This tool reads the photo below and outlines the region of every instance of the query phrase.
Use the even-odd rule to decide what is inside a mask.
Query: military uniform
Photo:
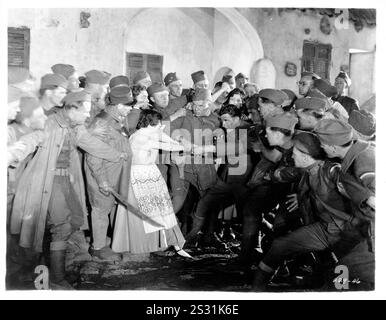
[[[333,101],[336,101],[340,103],[346,110],[349,116],[350,116],[353,111],[356,110],[358,111],[360,109],[359,106],[358,101],[350,97],[346,96],[340,96],[336,97],[333,97]]]
[[[113,220],[113,211],[115,204],[115,199],[111,194],[105,195],[100,191],[99,186],[106,183],[117,191],[121,195],[125,198],[128,193],[129,169],[126,164],[129,162],[121,163],[116,163],[112,162],[86,154],[85,161],[85,170],[87,185],[87,189],[92,210],[91,215],[93,238],[93,247],[97,250],[105,247],[107,230],[109,223],[109,213],[111,223]],[[108,106],[106,110],[97,115],[91,124],[89,130],[92,132],[94,128],[102,128],[108,132],[107,135],[99,136],[101,140],[116,150],[123,153],[129,153],[129,146],[127,137],[122,130],[121,121],[118,114],[112,110],[115,106]]]

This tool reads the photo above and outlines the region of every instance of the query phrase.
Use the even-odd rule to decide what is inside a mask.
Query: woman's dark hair
[[[137,129],[144,128],[148,126],[148,125],[155,126],[162,120],[162,115],[158,112],[154,110],[148,109],[144,109],[146,110],[141,110],[141,111],[138,122],[136,128]]]
[[[133,85],[131,88],[133,96],[133,97],[136,101],[136,97],[140,94],[141,91],[146,90],[146,87],[142,85],[138,84],[137,85]]]
[[[242,114],[242,110],[236,106],[232,104],[227,104],[229,105],[225,105],[220,109],[219,114],[219,116],[221,116],[225,114],[229,114],[232,117],[237,117],[241,118]]]
[[[226,102],[225,100],[224,105],[225,105],[229,104],[230,98],[232,98],[234,95],[239,94],[243,100],[245,96],[245,92],[242,90],[238,88],[234,88],[236,89],[231,90],[228,94],[226,98]]]
[[[78,78],[79,82],[79,87],[81,88],[85,88],[86,84],[86,77],[82,76],[81,76]]]
[[[293,132],[289,131],[291,130],[275,127],[271,127],[269,128],[273,131],[277,131],[280,132],[286,136],[289,137],[293,135]]]

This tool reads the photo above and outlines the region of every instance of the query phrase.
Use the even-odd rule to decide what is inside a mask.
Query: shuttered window
[[[325,79],[329,79],[330,68],[331,64],[331,54],[332,46],[330,45],[322,44],[314,42],[304,41],[303,48],[302,67],[302,71],[308,71],[313,72],[317,74],[321,77]]]
[[[147,54],[137,53],[126,53],[126,73],[130,80],[130,83],[133,83],[133,79],[136,73],[140,71],[144,71],[148,72],[153,82],[163,82],[163,75],[162,71],[163,67],[163,56]]]
[[[29,69],[30,44],[30,30],[26,28],[14,28],[8,27],[8,66],[14,66],[23,67]]]

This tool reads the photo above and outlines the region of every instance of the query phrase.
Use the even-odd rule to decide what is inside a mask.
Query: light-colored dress
[[[143,253],[159,251],[174,245],[178,246],[182,248],[185,240],[178,225],[166,183],[161,174],[156,164],[156,160],[158,157],[158,149],[154,148],[154,133],[149,132],[147,128],[143,128],[134,133],[129,140],[133,154],[128,197],[128,202],[140,210],[140,212],[164,227],[158,226],[146,221],[129,211],[124,206],[119,205],[117,210],[112,247],[113,251],[118,252]]]

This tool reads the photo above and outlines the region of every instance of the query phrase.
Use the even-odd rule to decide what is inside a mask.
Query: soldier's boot
[[[256,272],[254,276],[252,287],[251,291],[256,292],[263,292],[267,291],[267,286],[273,274],[269,272],[263,270],[259,267]]]
[[[200,232],[204,225],[205,219],[205,218],[194,216],[193,221],[192,228],[185,238],[186,242],[185,243],[184,248],[191,248],[196,246],[200,237]]]
[[[53,290],[74,290],[74,288],[69,284],[65,278],[65,264],[66,250],[50,250],[50,288]]]
[[[121,254],[113,252],[111,248],[107,246],[103,247],[105,248],[99,249],[97,250],[91,247],[89,250],[90,255],[98,260],[107,261],[118,261],[122,260],[122,258]]]

